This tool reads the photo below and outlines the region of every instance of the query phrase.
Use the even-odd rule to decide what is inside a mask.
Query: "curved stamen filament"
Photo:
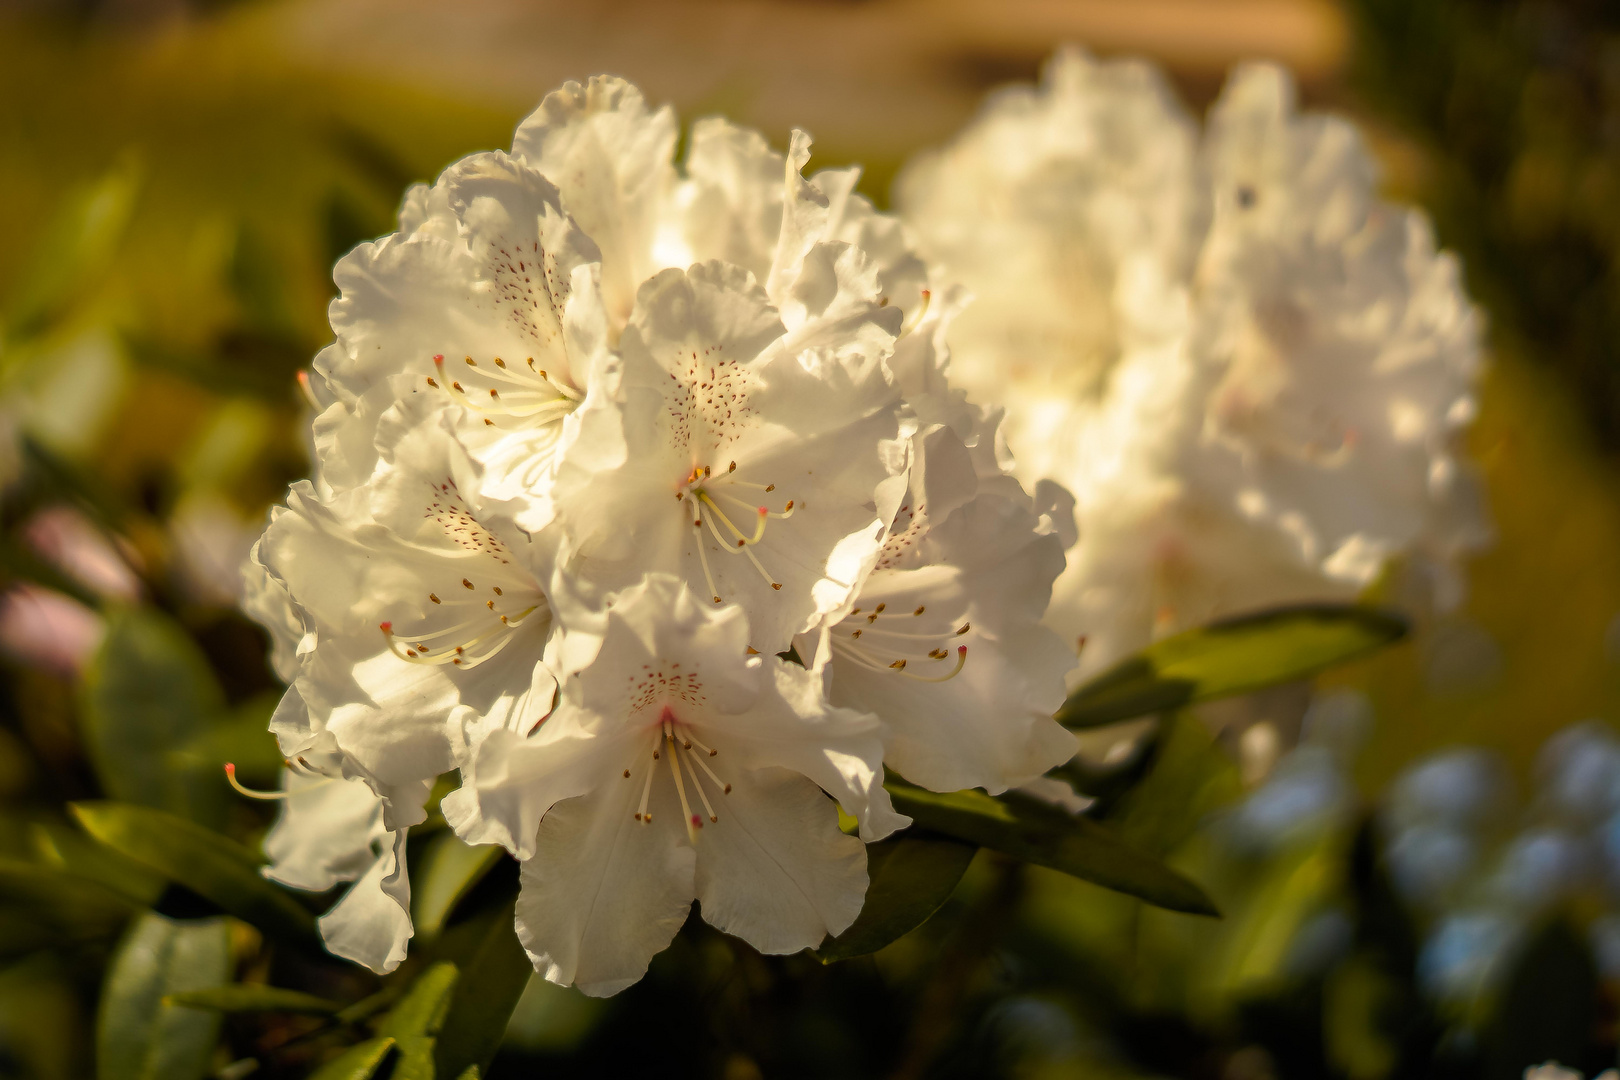
[[[234,763],[226,762],[224,766],[225,775],[230,786],[242,796],[261,801],[283,801],[335,781],[339,777],[327,777],[316,783],[305,786],[295,791],[261,791],[246,787],[237,778]],[[293,762],[288,762],[288,768],[292,767]]]
[[[443,384],[429,377],[428,384],[443,390],[462,405],[476,412],[517,417],[534,417],[549,411],[563,413],[571,411],[578,403],[578,395],[571,395],[560,385],[546,378],[543,373],[537,372],[541,380],[539,386],[513,375],[498,358],[495,368],[480,369],[485,377],[506,382],[520,387],[519,396],[526,398],[544,395],[550,390],[562,396],[548,397],[534,404],[509,405],[493,387],[488,391],[490,402],[486,404],[475,401],[460,384],[445,373],[443,355],[435,355],[434,362]],[[469,356],[467,362],[469,366],[478,367]]]
[[[795,508],[795,503],[792,499],[787,502],[783,511],[771,511],[765,507],[755,507],[734,496],[717,490],[716,494],[733,502],[739,506],[753,510],[766,518],[787,519],[793,515]],[[774,489],[774,485],[770,485],[764,489],[768,491]],[[763,531],[763,520],[759,530]]]
[[[835,638],[832,642],[835,653],[857,666],[874,673],[898,675],[903,678],[921,682],[942,682],[950,680],[960,673],[965,665],[967,646],[963,645],[957,647],[957,661],[952,671],[940,676],[919,675],[907,670],[908,660],[904,658],[898,659],[886,665],[864,654],[858,645],[840,638]],[[934,650],[928,658],[935,661],[945,659],[949,654],[943,650]]]
[[[700,490],[696,494],[697,499],[715,515],[737,539],[739,546],[759,543],[765,532],[769,511],[763,506],[755,508],[757,518],[753,536],[747,537],[743,534],[706,491]],[[743,506],[739,500],[731,499]]]
[[[434,652],[443,646],[428,647],[425,643],[462,634],[477,625],[480,620],[470,620],[448,628],[405,639],[409,643],[402,645],[390,621],[378,624],[392,653],[407,662],[430,665],[451,665],[470,669],[494,657],[513,639],[513,634],[540,605],[532,605],[514,616],[497,614],[498,624],[461,642],[448,651]],[[472,650],[498,636],[502,638],[493,647],[479,655],[469,655]],[[494,602],[487,602],[492,612]]]

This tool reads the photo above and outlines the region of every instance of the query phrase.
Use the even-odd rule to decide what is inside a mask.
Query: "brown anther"
[[[492,587],[492,591],[498,596],[503,595],[503,591],[500,587],[496,586],[497,587]]]
[[[732,786],[728,783],[724,785],[723,794],[728,794],[732,791]]]
[[[430,593],[429,597],[430,601],[436,604],[441,604],[442,602],[440,598],[434,593]]]
[[[407,649],[405,654],[409,657],[415,658],[418,654],[413,650]]]
[[[955,633],[959,636],[966,633],[971,629],[970,623],[964,623]]]
[[[768,493],[774,491],[776,485],[770,484],[764,489]]]
[[[532,357],[528,357],[526,360],[527,365],[531,367],[531,370],[534,366],[534,361]]]
[[[493,600],[489,600],[485,602],[487,606],[490,610],[494,610],[494,605]]]
[[[498,398],[498,389],[492,388],[488,391],[491,399]]]
[[[713,603],[718,604],[722,603],[722,598],[717,595],[712,597]]]
[[[889,667],[895,670],[903,670],[906,666],[908,662],[904,659],[900,659],[890,664]]]
[[[760,655],[759,651],[751,646],[747,646],[746,649],[746,655]]]
[[[737,465],[736,461],[731,461],[728,468],[728,472],[735,472]]]
[[[462,386],[456,381],[452,381],[451,386],[458,392],[463,392]]]
[[[741,548],[746,546],[746,541],[743,539],[738,539],[736,542],[737,547]]]
[[[507,367],[506,363],[500,357],[494,358],[494,363],[499,367],[503,369]]]
[[[863,629],[857,629],[851,632],[851,636],[856,639],[860,638],[863,632]]]
[[[465,362],[468,366],[472,367],[476,367],[477,365],[473,358],[469,356],[465,357]]]
[[[925,610],[925,606],[919,605],[913,613],[913,616],[921,616]]]
[[[784,512],[791,511],[795,506],[794,500],[790,500],[786,503]]]
[[[629,769],[625,769],[623,772],[623,778],[629,778],[631,774]],[[637,816],[639,819],[639,814]]]
[[[484,418],[483,422],[487,426],[494,426],[494,421],[488,418]]]
[[[474,588],[473,584],[467,578],[463,578],[461,583],[462,583],[464,587],[470,590]]]
[[[660,760],[660,753],[656,748],[651,755],[654,760]]]
[[[773,582],[772,581],[771,586],[774,591],[780,591],[782,587],[781,583]]]
[[[460,657],[452,659],[452,664],[459,666],[463,664],[463,661]]]
[[[874,614],[881,614],[886,608],[886,603],[880,602],[874,609]]]
[[[427,377],[426,382],[427,380],[428,385],[437,389],[439,385],[432,377]]]

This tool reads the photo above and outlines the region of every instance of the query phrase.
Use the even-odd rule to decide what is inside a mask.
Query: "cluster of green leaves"
[[[128,924],[106,970],[98,1015],[97,1056],[103,1078],[201,1078],[215,1062],[223,1017],[272,1016],[297,1019],[297,1032],[231,1069],[307,1062],[321,1078],[477,1076],[490,1065],[532,972],[511,928],[517,883],[514,865],[494,848],[468,848],[433,821],[421,829],[413,880],[418,938],[408,963],[352,1001],[268,983],[265,972],[289,967],[281,953],[315,964],[321,947],[309,903],[263,878],[258,853],[210,826],[223,819],[185,764],[189,746],[219,744],[220,693],[189,640],[148,612],[115,623],[84,681],[93,744],[116,761],[105,772],[120,800],[76,802],[70,812],[92,844],[62,830],[54,833],[58,886],[31,893],[42,911],[94,900],[104,927]],[[932,793],[892,776],[886,785],[897,808],[915,819],[915,827],[870,848],[868,901],[857,923],[815,953],[826,965],[888,949],[949,902],[981,848],[1006,865],[1025,863],[1050,868],[1174,912],[1215,916],[1215,906],[1200,886],[1110,825],[1016,794]],[[1303,676],[1401,636],[1404,624],[1385,613],[1351,607],[1313,607],[1270,612],[1169,638],[1079,689],[1060,714],[1073,726],[1091,726]],[[252,928],[253,948],[233,947],[232,927]]]

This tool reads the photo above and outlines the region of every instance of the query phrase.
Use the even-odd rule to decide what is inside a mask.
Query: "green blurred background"
[[[229,4],[170,0],[84,0],[0,7],[0,439],[0,570],[11,593],[0,694],[0,886],[66,843],[65,802],[98,794],[161,805],[251,842],[269,818],[222,787],[217,765],[229,755],[252,782],[273,786],[278,759],[262,728],[276,694],[261,634],[233,610],[236,568],[273,501],[306,470],[297,374],[326,340],[331,263],[357,241],[388,231],[402,190],[468,152],[507,145],[515,123],[560,81],[613,71],[692,119],[720,111],[783,144],[792,125],[817,137],[812,167],[859,161],[876,202],[910,153],[949,138],[993,85],[1032,77],[1059,42],[1157,59],[1199,110],[1235,61],[1272,56],[1295,69],[1306,104],[1351,112],[1383,160],[1389,194],[1425,205],[1489,316],[1492,362],[1470,446],[1485,475],[1497,542],[1469,564],[1470,598],[1458,614],[1422,617],[1411,641],[1321,682],[1365,692],[1373,722],[1346,766],[1356,787],[1311,829],[1250,851],[1209,822],[1264,780],[1238,771],[1192,718],[1170,724],[1109,816],[1204,880],[1229,915],[1220,925],[1167,914],[1058,876],[979,859],[945,913],[874,959],[823,969],[810,959],[766,960],[691,927],[643,985],[607,1006],[536,987],[515,1023],[506,1075],[574,1075],[641,1062],[677,1075],[1111,1075],[1266,1076],[1513,1075],[1527,1063],[1485,1046],[1516,986],[1572,985],[1586,995],[1571,1054],[1613,1062],[1613,994],[1573,942],[1608,901],[1576,898],[1556,921],[1538,909],[1514,963],[1534,971],[1460,1007],[1417,1001],[1414,951],[1437,915],[1395,914],[1369,814],[1401,773],[1433,752],[1463,745],[1497,751],[1520,791],[1535,789],[1532,764],[1549,735],[1587,718],[1620,719],[1620,8],[1593,0],[1131,0],[926,0],[555,3],[348,0]],[[0,912],[0,1077],[92,1076],[96,1004],[120,917],[45,919],[22,884]],[[231,1019],[202,1076],[253,1056],[261,1075],[302,1075],[320,1054],[267,1054],[293,1022]],[[1353,941],[1303,976],[1291,959],[1322,912],[1343,912]],[[368,975],[281,966],[272,975],[331,993],[367,990]],[[251,933],[232,931],[231,974],[262,981]],[[98,640],[90,667],[51,643]],[[1400,573],[1377,596],[1401,604]]]

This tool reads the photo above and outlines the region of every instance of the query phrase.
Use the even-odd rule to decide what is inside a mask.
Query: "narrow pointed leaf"
[[[207,1073],[220,1028],[220,1016],[171,1004],[166,999],[172,994],[222,985],[229,976],[229,927],[223,918],[182,921],[147,912],[132,924],[106,975],[97,1024],[97,1080],[199,1080]]]
[[[891,778],[886,785],[896,810],[913,818],[917,825],[1137,897],[1162,908],[1195,914],[1216,915],[1220,913],[1201,887],[1157,859],[1126,844],[1111,829],[1091,820],[1017,796],[993,797],[975,790],[946,793],[930,792]]]
[[[1395,612],[1352,605],[1317,604],[1270,609],[1226,619],[1164,639],[1111,668],[1072,693],[1055,717],[1070,728],[1089,728],[1179,707],[1195,702],[1247,692],[1306,677],[1399,640],[1407,633],[1408,623]]]
[[[203,990],[171,994],[164,1000],[170,1004],[224,1013],[281,1012],[321,1015],[335,1014],[342,1009],[342,1004],[302,992],[269,986],[236,984]]]
[[[440,962],[432,965],[419,975],[405,995],[378,1026],[378,1034],[398,1038],[437,1035],[444,1021],[452,993],[460,976],[457,965],[447,962]]]
[[[470,846],[446,830],[432,839],[423,857],[414,869],[412,888],[413,923],[419,940],[426,941],[436,937],[457,903],[477,884],[502,855],[502,849],[496,845]]]
[[[319,947],[319,938],[311,914],[292,896],[264,878],[258,871],[262,861],[254,852],[224,836],[179,817],[152,808],[111,802],[70,803],[70,809],[89,834],[99,841],[185,887],[274,938]]]
[[[487,1070],[505,1034],[510,1018],[534,970],[515,933],[516,874],[508,876],[492,876],[486,887],[468,903],[475,909],[448,928],[440,941],[440,954],[454,961],[464,974],[456,987],[436,1046],[435,1059],[439,1076],[458,1077],[469,1068]]]
[[[395,1041],[392,1037],[380,1037],[355,1045],[311,1074],[308,1080],[368,1080],[377,1074],[394,1049]]]
[[[869,883],[864,904],[855,922],[846,931],[826,942],[814,953],[824,964],[878,951],[926,921],[948,900],[978,850],[976,844],[914,830],[867,846]]]

